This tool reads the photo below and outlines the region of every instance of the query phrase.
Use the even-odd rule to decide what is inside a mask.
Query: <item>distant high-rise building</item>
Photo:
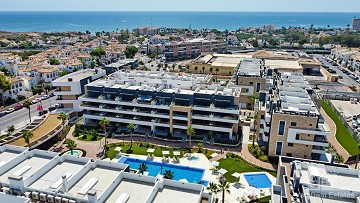
[[[360,18],[354,18],[352,22],[352,25],[353,29],[359,30],[360,28]]]

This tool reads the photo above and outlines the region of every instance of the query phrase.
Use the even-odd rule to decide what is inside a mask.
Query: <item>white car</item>
[[[49,96],[47,95],[45,95],[40,98],[43,100],[45,100],[49,98]]]
[[[11,113],[15,111],[14,108],[10,108],[5,111],[6,115],[7,114]]]
[[[39,100],[39,98],[36,98],[30,101],[34,104],[38,102]]]

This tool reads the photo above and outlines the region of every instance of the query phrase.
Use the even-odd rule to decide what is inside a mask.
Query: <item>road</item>
[[[319,61],[325,65],[326,65],[331,69],[335,70],[337,75],[344,77],[341,79],[339,79],[339,83],[340,82],[347,85],[352,86],[352,85],[359,86],[359,83],[358,83],[352,79],[347,75],[341,71],[339,69],[337,66],[334,66],[330,63],[326,61],[328,60],[321,58],[324,56],[322,55],[316,54],[313,56],[319,60]]]
[[[0,118],[0,131],[1,131],[7,128],[7,126],[14,125],[18,124],[22,122],[29,122],[29,120],[28,109],[24,108],[21,109],[16,111],[15,111]],[[43,109],[46,110],[50,107],[50,103],[52,107],[53,106],[56,104],[56,97],[52,97],[48,99],[43,101],[42,100]],[[30,109],[31,118],[38,115],[37,107],[37,104],[33,104]]]

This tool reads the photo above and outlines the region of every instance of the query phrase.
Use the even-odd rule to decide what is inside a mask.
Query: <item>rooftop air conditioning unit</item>
[[[39,197],[40,201],[47,201],[47,194],[43,193],[40,193]]]
[[[3,187],[3,191],[5,194],[9,194],[12,195],[12,190],[11,192],[10,188],[6,187]]]
[[[24,194],[26,198],[31,198],[31,192],[25,192]]]
[[[62,197],[55,197],[55,203],[62,203]]]
[[[35,200],[39,200],[39,193],[37,192],[32,192],[32,194],[31,199]]]
[[[55,199],[53,195],[48,195],[47,198],[47,202],[50,203],[54,203],[55,201]]]
[[[76,203],[76,200],[69,200],[69,203]]]
[[[69,199],[65,198],[62,198],[62,203],[69,203]]]

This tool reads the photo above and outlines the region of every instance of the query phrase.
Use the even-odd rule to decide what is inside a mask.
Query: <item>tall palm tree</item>
[[[214,182],[210,182],[207,188],[209,190],[211,191],[209,192],[216,194],[217,193],[219,189],[216,183]]]
[[[254,118],[254,122],[253,126],[254,126],[253,130],[254,134],[253,133],[252,145],[254,149],[255,146],[256,132],[256,126],[258,118],[258,114],[256,113],[255,112]]]
[[[204,65],[202,68],[203,74],[204,74],[205,69]]]
[[[62,121],[62,135],[64,132],[65,122],[68,118],[68,116],[66,112],[60,112],[58,116],[56,117]]]
[[[251,94],[253,95],[250,95],[249,94],[248,99],[252,106],[252,107],[254,111],[256,99],[258,99],[258,94]]]
[[[226,202],[225,201],[225,192],[228,192],[230,195],[230,185],[225,179],[221,179],[218,185],[218,191],[221,192],[222,192],[222,203]]]
[[[109,126],[110,121],[106,118],[104,117],[100,120],[99,125],[103,128],[104,132],[104,142],[105,140],[104,147],[104,153],[106,157],[106,143],[107,145],[106,141],[107,143],[106,137],[107,139],[107,135],[106,128],[108,124]]]
[[[7,127],[6,131],[8,132],[8,136],[12,136],[11,135],[15,130],[15,129],[14,125],[11,125]]]
[[[24,139],[30,149],[30,140],[33,136],[33,133],[29,130],[25,130],[24,132],[23,130],[22,137]]]
[[[196,66],[194,67],[195,73],[197,73],[198,67]]]
[[[169,179],[173,179],[174,177],[174,172],[173,172],[170,170],[165,170],[164,178]]]
[[[176,66],[174,63],[172,66],[173,71],[173,73]]]
[[[131,143],[130,148],[132,148],[133,141],[133,137],[132,137],[135,127],[136,126],[132,123],[131,123],[127,125],[128,130],[129,128],[131,139]]]
[[[193,126],[189,126],[188,128],[187,126],[187,131],[186,132],[189,137],[189,144],[190,154],[191,152],[191,147],[192,149],[191,141],[191,137],[195,134],[195,130],[191,127]]]
[[[71,151],[71,155],[73,155],[73,150],[77,148],[77,145],[74,140],[68,139],[64,142],[66,143],[66,148]]]
[[[30,122],[31,124],[31,113],[30,108],[32,104],[32,102],[28,99],[27,99],[23,102],[23,106],[28,109],[28,114]]]
[[[148,168],[146,164],[145,163],[141,163],[139,166],[139,169],[138,169],[141,174],[143,175],[144,173]]]
[[[209,70],[212,75],[213,70],[212,66],[211,68],[210,66]]]

